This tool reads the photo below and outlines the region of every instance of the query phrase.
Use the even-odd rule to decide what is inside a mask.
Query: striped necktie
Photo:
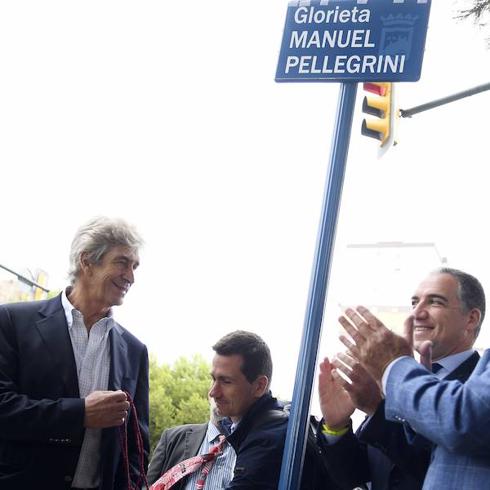
[[[207,454],[198,455],[183,461],[174,466],[161,476],[150,488],[150,490],[168,490],[176,483],[186,476],[200,470],[199,478],[196,483],[196,490],[203,490],[208,475],[216,459],[223,451],[223,447],[226,442],[225,436],[221,434],[218,437],[218,443],[213,446]]]

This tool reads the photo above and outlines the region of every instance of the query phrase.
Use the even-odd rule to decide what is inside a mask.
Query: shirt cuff
[[[384,371],[382,378],[382,389],[383,395],[386,395],[386,387],[388,378],[392,368],[399,360],[411,356],[402,356],[395,359],[388,364]]]

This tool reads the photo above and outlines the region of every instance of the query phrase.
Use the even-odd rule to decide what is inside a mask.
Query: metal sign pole
[[[348,152],[357,88],[357,82],[349,82],[341,84],[328,173],[313,267],[302,339],[298,362],[290,416],[278,490],[298,490],[299,486],[305,447],[307,422],[309,417],[310,400],[313,382],[325,300],[338,214]]]

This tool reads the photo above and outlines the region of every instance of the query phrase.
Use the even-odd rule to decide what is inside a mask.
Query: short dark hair
[[[250,332],[241,330],[237,330],[226,335],[219,340],[212,348],[218,355],[229,356],[237,354],[242,356],[243,360],[241,367],[241,371],[250,383],[254,381],[261,375],[267,376],[270,385],[272,374],[272,362],[270,350],[266,343],[257,334]]]
[[[459,284],[458,295],[465,313],[475,308],[481,312],[480,322],[475,331],[475,338],[478,336],[484,319],[486,305],[484,289],[478,279],[471,275],[460,270],[446,267],[442,267],[433,272],[440,274],[448,274],[455,278]]]

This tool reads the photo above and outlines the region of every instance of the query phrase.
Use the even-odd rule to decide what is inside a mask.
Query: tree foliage
[[[190,360],[183,357],[179,358],[172,366],[165,364],[159,364],[153,355],[150,359],[150,438],[152,452],[157,443],[163,430],[172,426],[190,423],[203,423],[209,419],[209,406],[207,395],[210,385],[210,366],[201,355],[195,355]]]

